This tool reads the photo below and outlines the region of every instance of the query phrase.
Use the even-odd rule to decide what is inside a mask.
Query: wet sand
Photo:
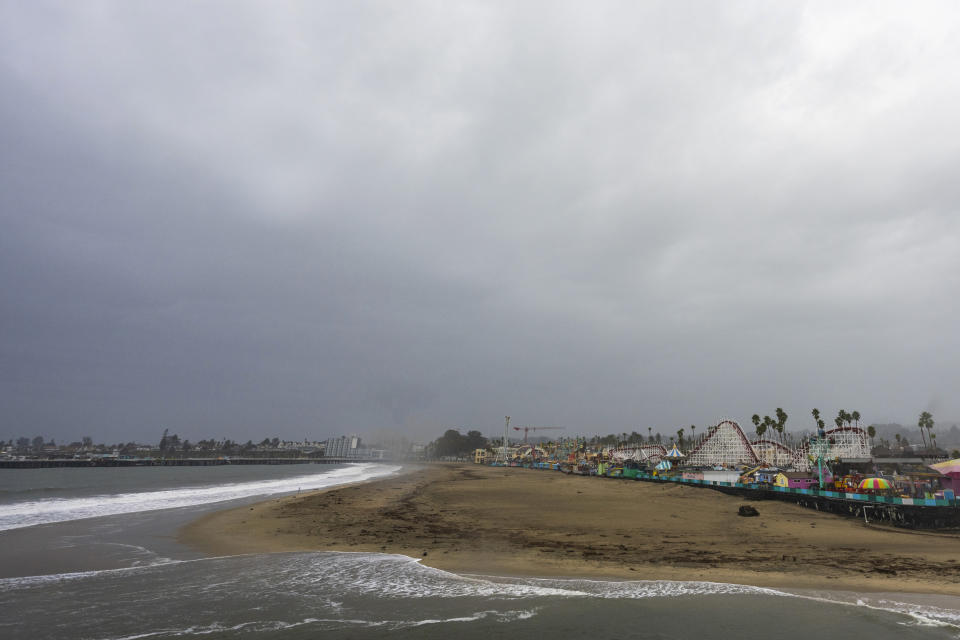
[[[960,596],[960,536],[954,533],[909,531],[865,524],[860,520],[818,512],[778,501],[749,501],[708,489],[625,480],[569,476],[553,471],[485,467],[467,464],[426,466],[395,477],[266,502],[211,514],[180,529],[179,540],[204,552],[219,555],[266,552],[315,550],[395,553],[418,557],[428,566],[460,573],[520,576],[555,576],[614,579],[702,580],[784,588],[929,593]],[[736,515],[741,504],[752,504],[761,514],[756,518]]]

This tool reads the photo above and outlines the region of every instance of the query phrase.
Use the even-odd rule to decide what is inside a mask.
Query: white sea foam
[[[510,578],[478,575],[460,575],[422,565],[418,559],[400,555],[325,552],[317,554],[292,554],[284,560],[274,560],[270,577],[263,576],[268,582],[309,589],[315,585],[336,585],[337,592],[388,598],[452,598],[475,597],[505,599],[540,597],[579,597],[613,599],[634,599],[719,594],[745,594],[783,596],[789,595],[776,590],[737,584],[685,581],[615,581],[567,579]],[[263,589],[271,589],[265,583]]]
[[[788,594],[798,597],[833,604],[860,607],[881,611],[892,612],[906,616],[909,619],[901,623],[906,626],[929,627],[946,627],[960,630],[960,597],[929,594],[871,594],[840,591],[822,591],[798,590]]]
[[[499,622],[509,622],[528,619],[537,614],[535,610],[502,611],[486,610],[467,615],[443,618],[416,620],[376,620],[337,618],[323,618],[311,617],[296,621],[267,620],[246,622],[229,626],[217,622],[206,625],[194,625],[180,629],[170,628],[112,638],[108,640],[139,640],[146,638],[197,636],[241,632],[254,633],[283,631],[299,627],[310,626],[340,628],[346,626],[362,628],[385,628],[391,630],[400,630],[430,625],[452,623],[467,623],[487,619],[493,619]]]
[[[302,570],[284,579],[312,581],[337,582],[340,592],[391,598],[451,598],[478,597],[509,600],[543,597],[622,599],[668,598],[707,595],[752,595],[805,598],[840,605],[859,606],[881,611],[898,613],[910,617],[904,624],[916,626],[960,627],[960,599],[949,598],[950,602],[925,602],[918,595],[912,603],[904,593],[902,597],[876,597],[835,592],[792,592],[740,584],[697,581],[620,581],[542,578],[514,578],[478,575],[460,575],[421,565],[418,559],[405,556],[362,553],[324,553],[314,555],[304,563],[301,557],[294,562]]]
[[[295,492],[299,489],[309,490],[365,480],[394,473],[400,470],[399,466],[380,464],[357,464],[286,478],[152,491],[113,494],[63,499],[55,498],[17,502],[0,506],[0,531],[37,525],[97,517],[200,505],[264,495]]]
[[[960,622],[960,600],[936,596],[919,596],[911,602],[905,594],[859,594],[844,592],[789,592],[737,584],[685,581],[625,581],[519,578],[455,574],[422,565],[418,559],[406,556],[368,553],[317,552],[265,554],[196,559],[155,566],[0,580],[0,593],[6,592],[9,602],[20,600],[46,602],[45,591],[30,594],[31,588],[49,590],[51,594],[76,592],[110,599],[127,584],[152,586],[142,596],[196,602],[235,602],[246,614],[233,613],[228,619],[201,616],[180,627],[170,627],[167,618],[144,621],[145,629],[114,632],[113,639],[165,638],[258,632],[270,633],[303,626],[318,634],[330,629],[365,628],[396,630],[447,624],[468,624],[481,620],[498,623],[529,619],[557,600],[631,600],[726,595],[799,598],[901,614],[900,625],[955,628]],[[91,584],[64,589],[56,581],[87,581]],[[442,606],[430,600],[447,600]],[[372,602],[382,603],[374,607],[363,606]]]

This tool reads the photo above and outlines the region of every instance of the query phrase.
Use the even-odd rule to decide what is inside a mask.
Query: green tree
[[[488,440],[482,434],[482,433],[476,430],[471,430],[467,432],[463,442],[464,451],[469,452],[473,451],[477,449],[482,449],[488,447]]]
[[[859,427],[859,421],[861,417],[859,411],[855,410],[851,413],[851,418],[856,422],[856,426]]]
[[[441,457],[452,456],[456,456],[462,451],[466,449],[466,443],[465,439],[458,430],[452,429],[448,429],[443,435],[432,443],[432,448],[436,456]]]
[[[765,429],[761,431],[761,420],[759,414],[755,414],[750,418],[755,426],[755,430],[759,439]]]

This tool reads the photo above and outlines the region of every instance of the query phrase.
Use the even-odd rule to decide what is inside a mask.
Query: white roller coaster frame
[[[665,456],[667,452],[665,448],[659,444],[651,444],[629,447],[622,447],[610,450],[609,454],[612,459],[622,463],[628,460],[632,460],[638,462],[647,462],[645,461],[657,462]]]
[[[829,443],[829,447],[825,456],[828,461],[840,458],[868,458],[871,454],[868,434],[858,427],[841,427],[826,432],[825,436]],[[810,471],[815,465],[815,461],[811,461],[809,443],[804,443],[793,452],[793,465],[797,470]]]
[[[695,440],[686,458],[680,464],[696,466],[731,466],[741,464],[751,465],[764,464],[781,468],[791,467],[799,471],[809,471],[816,463],[811,464],[809,443],[805,442],[795,450],[781,443],[764,439],[750,441],[736,421],[725,419]],[[870,456],[869,440],[866,432],[858,427],[842,427],[826,432],[826,437],[830,443],[826,458],[830,460],[840,458],[865,458]],[[661,445],[641,445],[632,447],[623,447],[610,450],[611,458],[621,463],[630,460],[641,462],[658,462],[666,455],[666,449]]]
[[[722,420],[719,424],[709,429],[708,433],[698,438],[691,450],[686,461],[687,465],[706,466],[746,464],[756,464],[761,460],[738,424],[732,420]]]
[[[751,444],[759,460],[759,461],[771,466],[781,468],[787,467],[793,465],[795,454],[793,450],[779,442],[765,439],[751,441]]]

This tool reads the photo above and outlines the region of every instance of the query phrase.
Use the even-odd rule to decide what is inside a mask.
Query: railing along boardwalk
[[[590,476],[601,478],[677,484],[709,489],[754,500],[777,500],[794,503],[804,507],[841,515],[862,518],[867,522],[876,521],[886,522],[899,527],[918,529],[960,528],[960,499],[905,498],[841,492],[813,489],[799,489],[756,484],[735,483],[668,476],[657,476],[638,471],[630,475],[606,476]],[[530,468],[558,470],[559,465],[547,463],[538,463]]]

